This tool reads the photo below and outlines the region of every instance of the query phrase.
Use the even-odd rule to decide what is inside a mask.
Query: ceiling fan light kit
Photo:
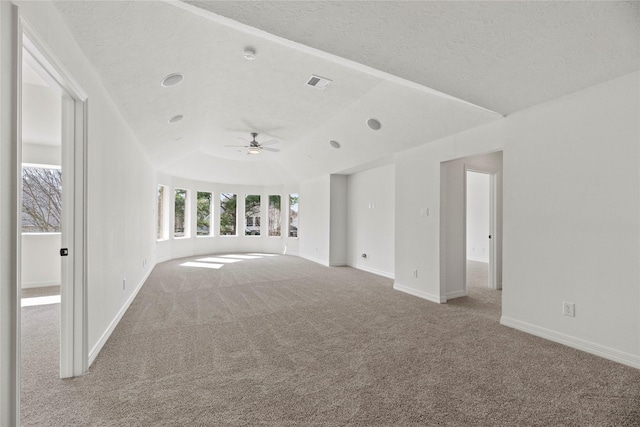
[[[226,145],[226,147],[240,147],[247,148],[247,154],[255,155],[259,154],[263,151],[279,152],[279,149],[270,147],[266,147],[266,145],[271,145],[279,143],[274,139],[259,143],[256,139],[259,134],[255,132],[251,132],[252,140],[248,141],[249,145]]]

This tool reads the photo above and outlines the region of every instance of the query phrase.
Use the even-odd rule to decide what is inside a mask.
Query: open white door
[[[61,94],[61,150],[62,190],[61,241],[60,256],[61,274],[60,377],[65,378],[83,374],[88,368],[86,301],[86,128],[86,95],[46,46],[36,33],[31,30],[27,23],[22,20],[23,54],[30,66]]]

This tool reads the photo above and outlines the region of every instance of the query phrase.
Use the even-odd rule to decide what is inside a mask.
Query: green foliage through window
[[[251,235],[260,236],[260,219],[261,197],[260,195],[247,195],[245,198],[245,235]]]
[[[211,215],[212,197],[212,193],[208,192],[197,192],[197,236],[209,236],[211,233]]]
[[[268,212],[269,222],[268,228],[269,232],[268,236],[281,236],[281,195],[269,195],[269,208]]]
[[[237,195],[230,193],[220,193],[220,235],[237,235]]]
[[[298,194],[290,194],[289,197],[289,237],[298,237]]]
[[[186,226],[186,218],[185,214],[186,212],[186,208],[187,190],[181,189],[175,189],[175,212],[174,237],[184,237],[186,232],[185,230]]]

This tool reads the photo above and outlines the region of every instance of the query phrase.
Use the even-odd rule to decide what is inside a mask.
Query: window
[[[260,236],[260,215],[261,199],[260,195],[247,195],[245,198],[245,235],[251,235]]]
[[[169,229],[168,218],[169,220],[168,209],[169,206],[168,201],[168,197],[169,193],[167,187],[163,185],[158,185],[157,196],[157,239],[160,240],[168,239],[168,233]]]
[[[269,205],[268,216],[269,222],[268,226],[269,236],[281,236],[281,195],[269,195]]]
[[[175,212],[174,237],[178,238],[183,237],[189,237],[189,233],[188,220],[189,216],[188,207],[188,191],[183,189],[175,189]]]
[[[289,194],[289,237],[298,237],[298,194]]]
[[[211,216],[212,196],[212,192],[197,192],[197,236],[211,236]]]
[[[233,236],[237,236],[237,195],[230,193],[221,193],[220,198],[220,235]]]
[[[45,233],[60,232],[60,225],[62,209],[62,177],[61,170],[58,168],[31,166],[26,166],[22,168],[22,182],[23,186],[22,195],[22,212],[21,216],[22,224],[22,232]]]

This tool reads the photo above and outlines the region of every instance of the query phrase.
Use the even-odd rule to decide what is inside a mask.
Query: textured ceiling
[[[397,2],[364,1],[360,2],[186,2],[164,1],[124,2],[92,1],[55,1],[54,3],[157,168],[164,172],[197,180],[243,184],[276,184],[294,182],[321,174],[338,173],[389,159],[393,153],[499,119],[503,115],[639,69],[638,3],[607,3]],[[276,138],[280,152],[248,156],[243,149],[232,148],[253,131],[259,132],[258,141]],[[334,80],[324,92],[304,85],[312,73]],[[184,82],[174,88],[161,88],[160,79],[176,71],[185,74]],[[383,124],[381,131],[372,131],[364,124],[369,117],[377,117]],[[255,61],[244,60],[242,50],[249,45],[258,52]],[[168,125],[168,118],[183,113],[184,120]],[[342,149],[332,149],[329,140],[340,141]]]
[[[187,3],[296,42],[352,60],[454,96],[505,115],[635,71],[640,67],[640,2],[515,1],[511,2],[491,1],[186,1]]]

